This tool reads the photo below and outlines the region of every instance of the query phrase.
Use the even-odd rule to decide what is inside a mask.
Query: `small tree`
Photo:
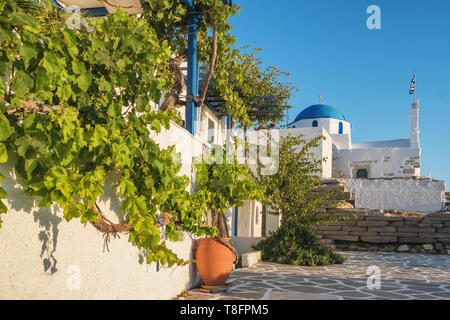
[[[210,155],[204,155],[202,162],[196,165],[197,171],[197,176],[195,186],[195,190],[196,194],[202,194],[206,201],[207,210],[211,218],[211,226],[217,228],[217,238],[229,238],[229,231],[227,225],[226,218],[224,214],[229,208],[243,206],[245,200],[260,200],[263,195],[259,186],[258,182],[245,164],[239,164],[234,154],[231,157],[223,152],[218,152],[216,147]]]
[[[264,187],[265,198],[263,203],[268,207],[267,214],[282,214],[282,226],[276,232],[269,235],[269,237],[256,244],[255,249],[262,250],[263,260],[298,265],[320,265],[334,263],[342,263],[343,258],[335,254],[329,249],[322,246],[314,236],[313,225],[325,224],[341,218],[319,213],[318,207],[323,206],[330,196],[332,192],[317,192],[323,185],[320,177],[321,163],[327,159],[314,159],[314,148],[318,147],[319,143],[325,137],[319,136],[307,142],[302,136],[288,136],[280,138],[279,153],[279,170],[273,175],[261,176],[261,183]]]
[[[315,159],[313,151],[325,137],[321,136],[317,137],[307,142],[302,135],[294,137],[290,136],[280,138],[279,153],[279,170],[273,175],[261,176],[261,181],[265,188],[265,205],[268,205],[268,214],[282,214],[282,225],[290,218],[294,218],[303,224],[315,224],[324,223],[329,221],[329,217],[317,214],[317,208],[325,202],[329,197],[330,193],[316,191],[323,186],[320,175],[322,170],[320,165],[327,159]]]

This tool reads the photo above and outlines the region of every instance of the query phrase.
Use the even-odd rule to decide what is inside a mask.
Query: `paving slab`
[[[232,299],[243,300],[338,300],[342,299],[387,300],[419,300],[423,299],[444,300],[450,300],[450,255],[433,255],[402,253],[359,252],[337,252],[347,258],[344,264],[318,267],[305,267],[263,262],[253,266],[233,271],[229,279],[230,288],[225,292],[213,294],[206,294],[200,293],[194,289],[178,299],[189,300],[209,299],[218,300]]]

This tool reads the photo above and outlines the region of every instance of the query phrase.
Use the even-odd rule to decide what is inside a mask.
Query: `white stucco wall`
[[[314,155],[314,159],[318,160],[325,158],[327,160],[322,162],[322,169],[321,178],[332,178],[332,140],[330,136],[325,129],[318,127],[313,128],[311,127],[306,128],[298,128],[284,129],[280,130],[280,136],[285,137],[289,135],[296,136],[303,135],[303,139],[309,141],[319,136],[324,136],[325,140],[319,141],[319,146],[313,150]]]
[[[8,209],[7,214],[2,214],[3,225],[0,229],[0,251],[2,255],[0,262],[0,299],[168,299],[198,284],[200,280],[196,271],[195,263],[184,267],[158,267],[156,263],[147,265],[141,252],[128,241],[128,235],[122,235],[117,239],[112,238],[109,246],[110,252],[105,250],[103,235],[89,224],[83,227],[78,218],[67,223],[56,205],[49,209],[36,207],[40,199],[27,196],[21,188],[13,169],[13,156],[8,163],[0,165],[0,172],[6,177],[0,184],[8,193],[7,205]],[[176,150],[181,153],[182,166],[181,173],[192,179],[194,173],[192,169],[192,157],[202,154],[204,145],[198,138],[191,135],[183,128],[173,123],[170,130],[164,130],[158,135],[154,134],[153,138],[164,148],[170,145],[176,145]],[[124,221],[119,209],[120,205],[113,191],[105,186],[105,194],[98,203],[107,217],[114,222]],[[168,246],[184,259],[193,259],[192,249],[197,241],[189,235],[184,233],[183,240],[175,243],[168,241]],[[80,287],[73,289],[72,282],[75,286],[79,271]],[[111,185],[112,177],[108,177],[107,185]]]
[[[351,135],[349,134],[330,134],[332,141],[333,144],[336,149],[350,149],[352,144],[351,139]]]
[[[238,208],[238,212],[237,237],[261,237],[262,225],[262,205],[259,201],[254,201],[246,200],[243,207]]]
[[[7,206],[8,212],[2,215],[3,225],[0,229],[0,251],[2,255],[0,262],[0,299],[168,299],[197,284],[199,280],[194,264],[183,267],[158,267],[155,263],[147,265],[139,249],[128,242],[128,235],[123,235],[119,238],[112,238],[109,245],[110,253],[105,249],[103,235],[89,224],[83,226],[78,219],[66,222],[56,204],[50,209],[36,207],[40,199],[27,196],[19,185],[9,163],[0,165],[0,172],[7,177],[0,183],[8,194]],[[106,189],[106,195],[100,199],[99,205],[110,220],[118,221],[124,218],[117,209],[119,205],[117,200],[111,200],[112,190]],[[183,241],[168,244],[179,256],[185,259],[193,258],[191,249],[196,241],[186,234]]]
[[[226,138],[226,124],[225,117],[219,118],[204,104],[200,109],[197,110],[200,121],[198,123],[196,135],[202,140],[200,141],[208,142],[209,134],[213,135],[215,139],[212,143],[222,145]],[[214,129],[209,129],[209,120],[214,123]]]
[[[339,134],[339,123],[342,123],[343,127],[343,131],[342,134],[351,134],[351,126],[350,122],[344,120],[340,120],[332,118],[316,118],[312,119],[303,119],[296,122],[290,124],[288,128],[308,128],[312,127],[313,120],[318,122],[318,127],[325,129],[329,134]]]
[[[264,238],[260,237],[231,237],[231,240],[237,252],[240,256],[243,254],[249,253],[255,251],[251,246],[256,244]]]
[[[348,179],[346,185],[347,189],[351,192],[355,194],[355,204],[356,208],[384,209],[387,210],[401,210],[415,212],[441,212],[445,205],[445,182],[428,179],[419,179],[421,180],[412,179]]]
[[[403,177],[420,176],[421,156],[421,150],[419,149],[400,147],[381,147],[376,145],[354,144],[352,149],[337,150],[333,156],[333,173],[342,172],[348,178],[355,178],[356,171],[359,169],[367,169],[370,178],[382,178]],[[405,141],[403,140],[396,140],[399,142]]]

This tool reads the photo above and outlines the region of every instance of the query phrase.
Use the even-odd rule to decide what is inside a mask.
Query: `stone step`
[[[332,203],[332,202],[343,201],[351,203],[353,206],[355,200],[353,194],[345,194],[343,195],[338,195],[333,197],[327,198],[329,199],[324,199],[321,201],[319,202],[325,205]]]
[[[335,201],[326,201],[320,202],[316,212],[320,213],[327,214],[327,212],[332,211],[335,209],[346,209],[344,210],[350,209],[354,209],[355,207],[355,200],[344,200],[340,201],[336,201],[339,203],[336,205],[331,206],[331,202],[337,202]]]
[[[343,192],[335,194],[330,195],[329,201],[330,200],[354,200],[354,194],[350,192]]]
[[[322,179],[322,183],[329,186],[335,185],[333,186],[340,186],[346,184],[347,181],[344,179]]]
[[[242,266],[243,268],[248,267],[250,267],[259,263],[262,261],[261,256],[261,251],[254,251],[252,252],[246,253],[241,255]]]
[[[319,192],[328,192],[337,191],[344,192],[348,192],[348,190],[345,185],[325,185],[315,189],[314,191]]]

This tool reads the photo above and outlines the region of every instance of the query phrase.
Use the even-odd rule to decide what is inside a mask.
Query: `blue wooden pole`
[[[184,0],[189,12],[188,21],[188,64],[187,71],[188,69],[187,82],[187,95],[185,112],[186,128],[191,134],[195,135],[196,123],[197,118],[196,99],[198,92],[198,72],[197,49],[197,39],[198,23],[200,15],[192,0]],[[221,0],[225,4],[232,5],[232,0]]]
[[[197,50],[197,35],[199,14],[194,5],[192,0],[184,0],[185,3],[189,11],[188,22],[188,64],[187,68],[188,72],[187,77],[187,95],[185,111],[186,129],[193,135],[195,135],[197,113],[196,106],[196,99],[193,97],[197,97],[198,93],[198,73]]]

